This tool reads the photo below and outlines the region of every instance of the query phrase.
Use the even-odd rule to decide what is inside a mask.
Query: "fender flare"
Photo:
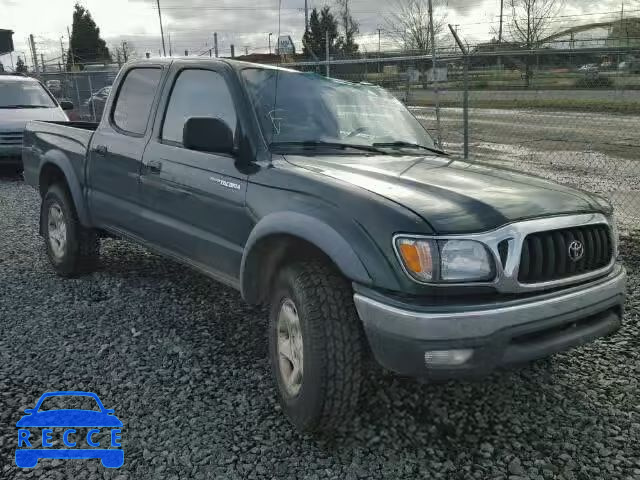
[[[256,246],[263,239],[270,236],[279,234],[293,236],[309,242],[325,253],[335,264],[345,277],[350,280],[365,284],[371,284],[372,280],[370,275],[363,263],[346,239],[332,227],[325,222],[315,217],[297,212],[278,212],[266,216],[254,227],[247,241],[243,254],[240,269],[240,285],[243,298],[251,303],[257,293],[251,290],[256,287],[246,273],[254,268],[257,260],[253,254]]]
[[[84,226],[90,225],[87,207],[82,192],[81,185],[70,161],[60,150],[51,150],[43,155],[41,165],[38,176],[39,185],[41,188],[40,181],[43,170],[49,165],[53,165],[61,170],[64,176],[75,207],[80,223]]]

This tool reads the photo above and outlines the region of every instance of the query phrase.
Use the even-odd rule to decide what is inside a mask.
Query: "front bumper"
[[[359,293],[354,294],[354,301],[376,360],[384,367],[403,375],[444,379],[448,378],[482,376],[499,367],[521,363],[540,358],[581,345],[615,332],[621,325],[625,294],[626,272],[622,266],[616,265],[613,271],[606,277],[590,283],[526,299],[495,304],[459,307],[434,307],[398,306],[381,298],[372,298]],[[427,365],[425,353],[445,350],[472,350],[471,358],[459,365]]]

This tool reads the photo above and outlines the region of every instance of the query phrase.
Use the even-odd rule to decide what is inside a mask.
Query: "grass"
[[[513,100],[474,100],[470,102],[470,108],[515,109],[538,109],[545,110],[578,111],[595,113],[640,114],[640,103],[633,103],[613,102],[605,100],[545,99],[535,99],[519,100],[515,99]],[[440,107],[455,107],[460,108],[463,103],[456,101],[440,101]],[[433,107],[434,103],[427,101],[412,101],[410,105],[415,106]]]

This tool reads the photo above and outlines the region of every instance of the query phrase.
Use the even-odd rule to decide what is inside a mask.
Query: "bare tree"
[[[516,42],[524,46],[528,51],[539,47],[542,39],[549,35],[551,32],[553,20],[557,17],[564,4],[564,0],[509,0],[509,5],[511,12],[508,28],[512,41]],[[531,81],[533,74],[531,66],[531,55],[529,51],[525,57],[525,79],[527,88],[531,85]]]
[[[396,0],[391,9],[392,13],[385,18],[388,34],[406,50],[411,50],[428,51],[431,47],[431,27],[429,19],[429,15],[428,4],[426,0]],[[444,13],[438,14],[434,13],[434,33],[436,37],[444,31],[446,24],[446,17]],[[434,6],[434,10],[439,11],[438,6]],[[434,1],[434,5],[440,2]]]
[[[511,38],[515,42],[520,43],[528,49],[536,48],[540,45],[540,41],[551,33],[553,20],[557,17],[564,4],[564,0],[509,0],[509,5],[511,12],[510,23],[508,26]]]
[[[354,55],[358,50],[359,46],[355,41],[355,37],[359,32],[359,24],[353,17],[351,14],[350,5],[350,0],[336,0],[339,13],[338,12],[339,23],[343,34],[339,40],[338,48],[346,55]]]

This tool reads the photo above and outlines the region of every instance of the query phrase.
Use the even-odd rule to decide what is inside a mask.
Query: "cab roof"
[[[226,64],[237,70],[248,68],[254,68],[271,69],[299,73],[299,71],[283,67],[276,65],[256,63],[237,60],[226,58],[218,58],[202,57],[189,56],[185,57],[154,57],[147,59],[142,59],[133,61],[128,64],[130,66],[136,65],[153,64],[170,65],[176,61],[183,62],[196,63],[204,65]]]

